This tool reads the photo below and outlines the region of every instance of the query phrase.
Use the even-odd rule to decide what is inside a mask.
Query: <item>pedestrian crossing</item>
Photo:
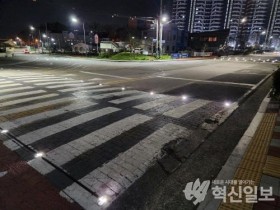
[[[129,88],[117,87],[95,83],[93,79],[84,81],[47,74],[17,72],[17,75],[10,73],[0,76],[0,128],[8,130],[15,135],[16,140],[38,152],[44,152],[44,158],[51,162],[52,166],[46,163],[42,158],[31,158],[28,163],[45,176],[51,177],[60,169],[73,177],[76,182],[60,184],[61,192],[65,193],[86,209],[101,208],[98,203],[98,198],[94,197],[89,191],[96,193],[100,197],[109,196],[109,204],[141,177],[160,155],[162,147],[166,144],[179,138],[187,138],[193,132],[192,128],[187,126],[188,122],[193,122],[192,117],[197,118],[196,114],[199,110],[211,108],[209,112],[209,117],[222,109],[222,103],[218,102],[192,98],[187,100],[182,100],[181,96],[169,96],[161,94],[153,94]],[[3,143],[9,148],[20,153],[22,148],[14,143],[15,139],[8,139]],[[81,92],[84,97],[78,97]],[[88,170],[82,170],[85,166]],[[82,163],[87,165],[81,167]],[[205,113],[201,116],[205,117]]]

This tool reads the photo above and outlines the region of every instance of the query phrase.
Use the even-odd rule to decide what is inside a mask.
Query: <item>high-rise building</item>
[[[229,29],[230,31],[228,40],[228,44],[234,47],[238,47],[240,45],[269,45],[278,46],[280,43],[277,43],[280,33],[280,0],[173,0],[173,20],[180,30],[185,30],[190,33],[198,32],[217,31],[215,30]]]
[[[278,0],[272,0],[271,11],[268,24],[267,31],[265,39],[265,43],[269,46],[276,48],[280,46],[280,6],[280,1]]]
[[[177,26],[179,30],[184,30],[186,29],[187,17],[188,6],[189,0],[173,0],[172,18],[173,21]]]

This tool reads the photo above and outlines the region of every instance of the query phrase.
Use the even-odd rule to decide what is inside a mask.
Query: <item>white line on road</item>
[[[44,99],[54,97],[59,95],[57,94],[49,94],[45,95],[34,97],[27,98],[15,100],[7,102],[1,103],[0,104],[0,108],[2,108],[6,106],[14,105],[22,103],[27,102],[33,101],[39,99]]]
[[[48,86],[46,87],[50,89],[59,88],[69,87],[82,86],[93,85],[96,83],[85,83],[77,81],[71,81],[73,82],[69,84],[65,83],[63,86],[60,82],[59,85]]]
[[[52,135],[66,130],[71,128],[89,121],[97,118],[120,110],[120,109],[112,107],[109,107],[95,111],[83,114],[61,122],[36,130],[32,132],[27,133],[18,137],[18,139],[26,144],[31,144],[39,140]]]
[[[33,105],[22,106],[17,108],[13,108],[8,110],[0,111],[1,116],[2,115],[6,115],[13,114],[25,111],[30,111],[34,109],[36,109],[40,107],[54,105],[61,103],[67,102],[76,99],[72,97],[67,97],[69,98],[64,98],[48,101],[40,103],[32,104]]]
[[[24,90],[33,89],[33,87],[27,86],[23,87],[19,87],[7,89],[0,89],[0,93],[3,93],[1,94],[9,92],[13,92],[21,90]]]
[[[174,77],[160,76],[156,76],[157,78],[168,79],[181,80],[193,82],[209,83],[220,84],[234,85],[243,86],[248,86],[252,87],[256,85],[252,84],[244,83],[226,82],[219,81],[203,80],[192,79],[180,78]]]
[[[153,118],[144,115],[137,114],[118,121],[100,129],[80,138],[70,142],[55,149],[47,153],[47,157],[53,161],[60,166],[64,164],[87,151],[94,148],[127,131]]]
[[[40,113],[32,115],[30,115],[25,117],[19,118],[11,122],[8,122],[0,123],[0,127],[3,128],[10,130],[23,125],[34,122],[40,120],[52,117],[76,110],[85,108],[87,107],[96,105],[97,104],[92,102],[86,101],[77,101],[79,102],[74,102],[74,103],[59,109],[47,111]]]
[[[63,89],[59,90],[59,92],[68,92],[81,91],[93,89],[99,88],[102,86],[96,85],[92,86],[80,87],[71,88]],[[103,86],[101,87],[105,87],[107,86]]]
[[[130,94],[134,94],[141,93],[140,91],[134,90],[127,90],[129,91],[116,92],[97,95],[91,96],[91,98],[96,99],[102,99],[111,97],[116,96],[122,96]]]
[[[179,118],[193,111],[210,103],[211,103],[211,101],[205,100],[197,100],[192,102],[191,102],[187,104],[183,105],[171,110],[164,113],[163,115],[172,117],[177,118]]]
[[[111,203],[118,195],[122,193],[134,183],[137,179],[143,175],[148,168],[155,160],[155,159],[160,152],[163,145],[177,138],[184,133],[185,135],[190,133],[186,131],[186,129],[180,126],[172,124],[167,124],[162,128],[158,130],[128,150],[123,153],[120,153],[116,158],[112,160],[100,167],[94,170],[79,180],[82,183],[94,192],[95,192],[100,196],[106,195],[106,191],[111,193],[110,198],[109,203]],[[79,195],[75,190],[75,184],[72,184],[64,190],[69,196],[75,199]],[[87,203],[86,198],[81,199],[79,196],[79,202],[83,203]]]
[[[132,78],[119,76],[114,75],[102,74],[90,72],[82,71],[80,71],[81,73],[90,74],[96,75],[109,77],[116,78],[126,79],[130,79]]]
[[[0,99],[1,100],[5,100],[11,98],[19,97],[24,96],[33,95],[47,92],[43,90],[35,90],[37,91],[32,91],[20,93],[9,94],[1,96]]]
[[[145,94],[133,96],[126,97],[110,101],[109,101],[110,103],[119,104],[135,100],[143,98],[148,98],[150,95],[146,93]]]
[[[164,97],[166,98],[161,98],[157,100],[145,103],[135,106],[135,108],[143,110],[147,110],[161,105],[177,100],[178,100],[178,97]]]

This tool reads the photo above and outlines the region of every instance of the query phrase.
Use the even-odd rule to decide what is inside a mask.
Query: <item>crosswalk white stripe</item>
[[[197,109],[210,103],[212,101],[204,100],[198,100],[191,102],[187,104],[183,105],[171,110],[164,113],[163,115],[172,117],[177,118],[179,118]]]
[[[14,83],[13,81],[2,81],[4,82],[0,82],[0,85],[4,85]]]
[[[83,83],[80,81],[78,81],[66,79],[61,79],[59,80],[52,80],[47,82],[37,83],[34,84],[38,86],[43,85],[49,85],[64,84],[68,84],[68,83],[70,84],[74,82],[79,83]]]
[[[17,138],[26,144],[30,144],[35,142],[41,139],[60,132],[64,131],[73,127],[84,123],[97,118],[120,110],[120,109],[112,107],[109,107],[95,111],[83,114],[61,122],[36,130],[20,136]]]
[[[96,99],[102,99],[111,97],[116,96],[121,96],[131,94],[138,93],[142,93],[139,91],[133,90],[129,90],[127,91],[117,92],[113,93],[109,93],[97,95],[91,96],[91,98]]]
[[[82,91],[87,90],[100,88],[101,86],[98,85],[94,85],[92,86],[80,87],[68,88],[59,90],[59,92],[69,92],[78,91]],[[103,87],[108,87],[106,86],[102,86]]]
[[[188,135],[191,133],[186,131],[186,129],[180,126],[169,123],[138,143],[134,146],[123,153],[120,153],[116,158],[112,160],[100,167],[94,170],[79,180],[83,184],[96,193],[100,196],[109,196],[109,203],[111,203],[119,194],[123,193],[125,189],[129,188],[137,179],[143,175],[148,168],[155,160],[155,159],[160,152],[163,145],[175,139],[182,134]],[[75,190],[75,184],[72,184],[63,190],[72,198],[76,198],[77,193]],[[82,199],[78,202],[85,203]],[[114,194],[107,194],[106,191]]]
[[[18,97],[32,95],[43,93],[47,92],[43,90],[35,90],[37,91],[32,91],[20,93],[9,94],[1,96],[0,99],[0,100],[4,100],[6,99]]]
[[[143,98],[147,98],[151,95],[146,93],[145,94],[133,96],[126,97],[110,101],[108,101],[115,104],[119,104],[135,100]]]
[[[67,84],[68,83],[61,85],[61,82],[60,85],[47,86],[47,88],[51,89],[58,88],[70,87],[81,86],[92,85],[96,83],[89,83],[77,82],[74,82]]]
[[[18,86],[21,86],[23,84],[13,83],[15,84],[10,83],[8,84],[6,84],[0,85],[0,88],[6,88]]]
[[[70,197],[81,206],[82,206],[83,209],[88,210],[104,210],[104,204],[102,207],[98,205],[98,201],[96,197],[95,197],[90,193],[82,187],[76,183],[73,183],[73,184],[64,190],[60,192],[61,196],[62,196],[65,194]],[[41,165],[40,167],[42,167]]]
[[[0,127],[3,128],[10,130],[23,125],[34,122],[40,120],[52,117],[63,114],[68,112],[73,111],[80,109],[86,108],[87,107],[96,105],[97,104],[89,101],[77,101],[79,102],[74,102],[74,103],[59,109],[53,110],[48,111],[32,115],[27,116],[25,117],[19,118],[11,122],[8,122],[0,123]]]
[[[120,90],[120,88],[104,88],[102,89],[88,90],[87,93],[96,93],[107,92],[111,91]]]
[[[52,78],[48,79],[43,79],[29,80],[24,82],[35,83],[35,85],[45,85],[44,83],[48,84],[49,83],[51,82],[55,84],[56,83],[60,82],[61,80],[61,82],[65,81],[69,81],[69,79],[63,78],[57,78],[53,79]]]
[[[7,102],[1,103],[0,104],[0,108],[7,106],[19,104],[21,103],[33,101],[39,99],[51,98],[52,97],[58,96],[58,94],[46,94],[48,95],[44,95],[35,97],[30,97],[28,98],[15,100]]]
[[[24,80],[24,82],[42,82],[47,81],[45,82],[52,80],[61,80],[61,78],[57,77],[45,77],[43,78],[29,78],[15,79],[18,80],[22,80],[20,81]]]
[[[58,165],[62,165],[87,151],[94,148],[127,131],[153,118],[144,115],[138,114],[134,115],[126,118],[113,123],[89,134],[73,141],[63,145],[47,153],[47,157],[54,161]]]
[[[0,93],[14,92],[20,90],[24,90],[33,89],[33,87],[27,86],[23,87],[19,87],[7,89],[0,89]]]
[[[163,97],[165,98],[160,98],[160,99],[145,103],[138,105],[133,108],[135,108],[143,110],[147,110],[161,105],[174,101],[178,99],[177,97]]]
[[[30,110],[45,106],[54,105],[60,103],[68,102],[69,101],[73,100],[73,97],[66,97],[68,98],[63,98],[49,101],[38,103],[30,105],[22,106],[24,107],[13,108],[8,110],[0,111],[0,115],[6,115],[13,114],[25,111],[32,111]],[[0,106],[1,108],[1,104]]]

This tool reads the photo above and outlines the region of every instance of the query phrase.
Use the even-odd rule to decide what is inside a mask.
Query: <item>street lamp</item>
[[[75,17],[71,17],[71,21],[74,23],[78,23],[80,21]],[[85,26],[84,22],[82,23],[84,35],[84,43],[86,44],[85,30]]]

